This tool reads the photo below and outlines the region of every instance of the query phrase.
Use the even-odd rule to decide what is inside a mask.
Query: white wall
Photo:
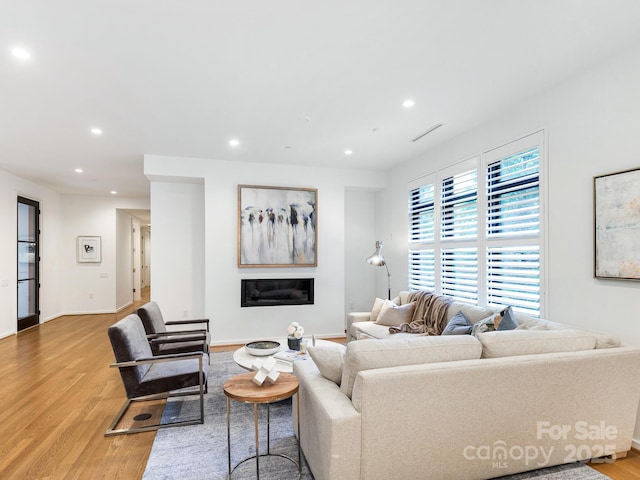
[[[387,296],[386,287],[377,291],[375,280],[378,276],[382,276],[386,279],[386,270],[382,268],[375,268],[366,263],[366,258],[374,252],[376,239],[375,234],[375,193],[371,191],[347,190],[345,196],[345,311],[369,311],[373,304],[373,299],[377,296],[383,298]]]
[[[62,196],[63,229],[61,237],[61,247],[58,252],[63,283],[61,294],[62,307],[60,314],[113,313],[119,308],[117,294],[118,285],[117,278],[117,260],[120,254],[129,265],[128,270],[128,284],[126,288],[131,292],[130,216],[123,214],[121,221],[126,223],[128,217],[129,227],[120,238],[124,238],[118,248],[117,221],[117,209],[149,209],[149,201],[145,198],[131,198],[67,195]],[[76,249],[77,236],[101,236],[102,263],[78,263]],[[125,251],[118,252],[119,248]],[[121,229],[126,228],[120,224]]]
[[[191,297],[191,306],[182,292],[180,285],[185,282],[196,285],[201,277],[198,269],[189,280],[189,269],[172,260],[176,247],[192,237],[188,231],[179,231],[194,227],[185,223],[184,217],[193,214],[182,206],[197,205],[200,194],[196,187],[187,183],[183,187],[191,192],[191,199],[178,199],[177,208],[170,208],[176,195],[174,181],[193,182],[193,178],[204,179],[204,249],[198,260],[205,260],[203,297],[205,314],[211,319],[214,343],[244,342],[251,339],[283,337],[290,321],[301,321],[308,334],[327,336],[344,334],[345,299],[345,190],[349,187],[379,189],[385,186],[384,173],[252,163],[240,163],[218,160],[152,156],[145,156],[145,173],[151,180],[152,223],[154,233],[152,295],[161,305],[165,316],[179,316],[184,309],[197,314],[200,304],[200,298]],[[318,267],[266,268],[237,268],[237,188],[239,184],[318,188]],[[240,282],[241,278],[268,278],[315,277],[315,305],[240,308]],[[360,282],[361,278],[352,278],[349,282]],[[368,249],[372,240],[367,240]]]
[[[640,167],[640,136],[637,131],[640,121],[640,46],[636,47],[548,89],[466,134],[390,172],[389,188],[377,196],[379,219],[376,229],[378,236],[394,236],[392,253],[387,249],[387,258],[404,271],[398,271],[395,288],[407,287],[406,239],[407,226],[406,205],[406,185],[408,181],[432,170],[544,127],[548,136],[548,246],[547,251],[548,283],[547,312],[551,320],[607,331],[619,335],[626,343],[640,346],[640,282],[596,280],[593,275],[593,176]],[[640,420],[634,436],[640,437]]]
[[[61,293],[58,252],[62,218],[60,200],[60,195],[50,189],[7,173],[0,170],[0,216],[2,223],[0,234],[0,338],[15,333],[17,329],[17,266],[17,195],[23,196],[40,202],[40,222],[40,255],[41,259],[40,266],[40,322],[46,321],[57,316],[61,307],[60,297]]]
[[[115,304],[116,310],[120,310],[133,303],[133,283],[132,272],[133,266],[132,247],[132,235],[133,219],[129,214],[116,209],[116,226],[115,230],[116,248],[116,266],[115,283],[116,293]]]
[[[134,290],[133,301],[140,301],[141,299],[142,280],[141,271],[142,266],[141,257],[141,234],[142,236],[140,220],[132,218],[131,223],[132,233],[131,231],[132,251],[132,260],[133,276],[132,274],[133,282],[132,287]]]
[[[599,328],[622,336],[627,342],[640,345],[640,330],[636,327],[640,316],[640,283],[625,281],[606,281],[593,279],[593,176],[616,171],[640,167],[640,137],[636,132],[640,113],[640,48],[637,48],[547,90],[472,131],[391,172],[389,188],[378,195],[377,203],[381,216],[376,230],[380,236],[393,236],[393,263],[401,266],[404,289],[407,283],[406,244],[407,221],[406,208],[406,185],[408,181],[434,169],[463,159],[482,150],[504,143],[543,127],[548,131],[548,224],[549,245],[547,250],[549,278],[548,312],[551,319],[592,328]]]
[[[163,182],[157,181],[151,183],[151,216],[154,241],[151,272],[152,298],[157,301],[163,313],[165,320],[175,320],[185,318],[205,318],[205,257],[216,253],[212,251],[207,251],[205,247],[205,221],[204,186],[201,180],[197,183]]]

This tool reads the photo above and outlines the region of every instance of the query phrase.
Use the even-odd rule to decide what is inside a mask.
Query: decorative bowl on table
[[[266,356],[274,354],[279,351],[280,347],[280,343],[275,341],[256,341],[245,344],[245,348],[250,355],[259,356]]]

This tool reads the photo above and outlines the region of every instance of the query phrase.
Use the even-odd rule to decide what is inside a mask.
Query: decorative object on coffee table
[[[255,360],[251,367],[252,370],[256,372],[252,382],[261,387],[265,382],[268,384],[272,384],[276,382],[280,373],[276,367],[276,359],[270,356],[266,358],[259,358]]]
[[[300,350],[300,344],[302,336],[304,333],[304,328],[297,322],[292,322],[289,326],[287,332],[288,335],[287,340],[289,349],[294,350]]]
[[[245,348],[250,355],[259,356],[268,356],[273,354],[279,351],[280,347],[280,343],[275,341],[256,341],[245,344]]]
[[[387,272],[388,282],[388,300],[392,299],[391,298],[390,275],[389,270],[383,255],[382,250],[384,243],[380,241],[376,241],[376,248],[375,252],[366,259],[367,263],[373,266],[385,266]]]

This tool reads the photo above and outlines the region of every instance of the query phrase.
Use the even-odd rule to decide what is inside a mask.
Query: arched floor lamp
[[[385,260],[382,253],[382,249],[384,245],[384,243],[380,241],[376,241],[376,248],[375,252],[366,259],[367,263],[373,266],[385,266],[387,272],[388,282],[388,299],[391,300],[390,275],[389,270]]]

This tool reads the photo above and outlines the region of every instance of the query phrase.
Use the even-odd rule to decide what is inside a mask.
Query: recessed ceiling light
[[[94,127],[90,129],[90,132],[95,135],[102,135],[103,131],[100,128]]]
[[[402,104],[402,106],[406,108],[410,108],[414,106],[415,104],[414,100],[410,99],[406,99]]]
[[[229,145],[233,147],[235,147],[239,146],[240,143],[239,140],[235,139],[231,139],[229,142]]]
[[[31,59],[31,55],[29,51],[25,49],[20,47],[16,47],[11,50],[12,55],[17,58],[24,61]]]
[[[344,151],[344,154],[347,155],[352,155],[353,153],[353,151],[348,149]]]
[[[110,192],[110,194],[115,195],[117,194],[117,191],[113,190]]]
[[[77,173],[83,173],[83,169],[79,168],[76,168],[75,171]]]

